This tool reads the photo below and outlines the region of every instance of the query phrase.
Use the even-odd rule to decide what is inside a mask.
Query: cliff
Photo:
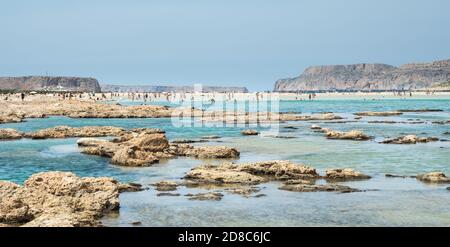
[[[100,86],[97,80],[93,78],[71,77],[60,77],[38,76],[28,76],[24,77],[0,77],[0,90],[15,90],[38,91],[65,91],[100,92],[101,90]]]
[[[194,86],[154,86],[146,85],[148,86],[143,85],[139,86],[140,85],[117,85],[105,84],[101,85],[102,91],[107,92],[194,92]],[[244,93],[248,92],[248,89],[244,87],[223,87],[207,86],[203,86],[202,91],[206,93],[213,92],[222,93],[229,92],[240,93]]]
[[[378,90],[412,90],[426,88],[450,81],[450,60],[444,60],[430,63],[412,64],[408,64],[396,67],[384,64],[361,64],[347,65],[317,66],[309,67],[299,77],[278,80],[275,84],[274,91],[282,92],[293,91],[316,91],[320,90],[331,91],[337,90],[350,91],[359,90],[363,91]]]

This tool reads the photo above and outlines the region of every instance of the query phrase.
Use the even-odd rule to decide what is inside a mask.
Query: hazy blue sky
[[[271,90],[275,80],[299,75],[307,66],[325,64],[343,64],[367,62],[389,63],[395,65],[411,62],[429,61],[450,58],[450,1],[444,0],[338,0],[283,1],[245,0],[233,0],[215,1],[211,0],[111,1],[80,0],[76,1],[48,0],[33,1],[15,0],[0,0],[0,76],[39,75],[93,76],[105,83],[138,84],[183,84],[202,83],[212,85],[248,86],[249,90]]]

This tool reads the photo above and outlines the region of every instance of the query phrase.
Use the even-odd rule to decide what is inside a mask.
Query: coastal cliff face
[[[444,60],[430,63],[414,64],[407,64],[399,67],[383,64],[361,64],[347,65],[317,66],[309,67],[299,77],[278,80],[275,84],[274,91],[282,92],[293,91],[338,90],[359,90],[363,91],[376,90],[412,90],[426,88],[450,81],[450,60]]]
[[[97,80],[93,78],[71,77],[59,77],[37,76],[29,76],[25,77],[0,77],[0,90],[16,90],[39,91],[69,91],[92,92],[101,92],[100,86]]]
[[[105,84],[101,86],[103,92],[183,92],[187,93],[190,92],[194,92],[195,90],[193,86],[150,86],[140,85],[142,86],[136,85],[117,85]],[[202,92],[206,93],[210,93],[214,92],[219,93],[225,93],[229,92],[240,93],[247,93],[248,89],[245,87],[226,87],[206,86],[202,86]]]

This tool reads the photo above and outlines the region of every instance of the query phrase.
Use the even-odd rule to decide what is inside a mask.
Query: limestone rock
[[[359,141],[368,140],[371,138],[370,137],[361,131],[356,130],[352,130],[348,132],[335,131],[331,130],[327,132],[326,131],[326,136],[328,139],[332,139],[351,140],[357,140]]]
[[[98,219],[106,213],[115,210],[119,209],[119,193],[122,185],[114,179],[105,177],[101,178],[81,178],[72,173],[66,172],[45,172],[35,174],[25,181],[23,186],[8,182],[0,181],[0,223],[13,224],[24,224],[24,226],[99,226]]]
[[[370,179],[371,177],[360,172],[347,168],[341,169],[337,168],[339,169],[330,169],[326,170],[326,172],[325,179],[330,180],[344,181],[349,180],[357,180]]]
[[[8,129],[0,129],[0,140],[12,140],[21,139],[23,135],[24,134],[14,129],[6,128]]]
[[[423,182],[434,183],[450,183],[450,178],[449,178],[442,172],[432,172],[430,173],[417,175],[416,178],[419,180]]]

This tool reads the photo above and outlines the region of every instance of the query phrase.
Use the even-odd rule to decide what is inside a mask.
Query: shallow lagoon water
[[[15,128],[22,131],[29,131],[61,125],[77,126],[110,125],[128,128],[147,127],[164,128],[169,139],[196,138],[207,135],[220,135],[224,138],[200,145],[224,145],[238,148],[241,152],[241,158],[235,162],[246,162],[262,160],[287,159],[315,167],[322,173],[329,168],[347,167],[356,169],[372,176],[371,180],[343,183],[349,186],[373,191],[345,194],[320,192],[316,193],[299,193],[278,190],[280,183],[276,182],[259,185],[266,197],[248,198],[226,193],[222,201],[190,201],[183,195],[187,193],[203,192],[203,189],[180,188],[176,193],[181,193],[180,197],[158,197],[152,187],[148,190],[136,193],[122,193],[121,198],[121,211],[117,214],[107,215],[102,222],[109,226],[130,226],[130,222],[141,221],[143,226],[450,226],[450,194],[445,185],[431,185],[422,183],[410,178],[384,178],[385,173],[411,175],[438,170],[450,175],[450,142],[443,141],[416,145],[387,145],[377,143],[385,138],[408,134],[413,134],[450,139],[444,132],[450,132],[450,125],[434,124],[430,122],[450,119],[450,105],[448,100],[380,100],[374,101],[352,100],[326,100],[309,102],[280,102],[281,111],[314,112],[335,112],[352,120],[352,112],[432,108],[445,110],[444,112],[412,113],[390,117],[365,117],[356,123],[316,123],[324,127],[340,130],[360,129],[376,139],[362,142],[354,141],[328,140],[320,133],[310,131],[311,122],[294,122],[284,123],[279,126],[280,136],[289,136],[294,138],[287,139],[264,136],[242,137],[239,132],[245,127],[232,128],[228,127],[176,128],[171,125],[170,119],[71,119],[63,117],[52,117],[44,119],[30,119],[23,123],[1,125],[0,128]],[[138,182],[147,186],[153,182],[169,179],[179,179],[191,168],[205,162],[219,162],[184,158],[168,160],[148,168],[127,168],[111,165],[107,158],[79,154],[75,138],[56,140],[28,140],[0,142],[0,179],[21,183],[33,173],[52,170],[71,171],[81,176],[111,176],[125,182]],[[367,121],[381,120],[408,121],[408,119],[426,120],[425,124],[372,124]],[[285,126],[294,126],[298,129],[286,129]]]

